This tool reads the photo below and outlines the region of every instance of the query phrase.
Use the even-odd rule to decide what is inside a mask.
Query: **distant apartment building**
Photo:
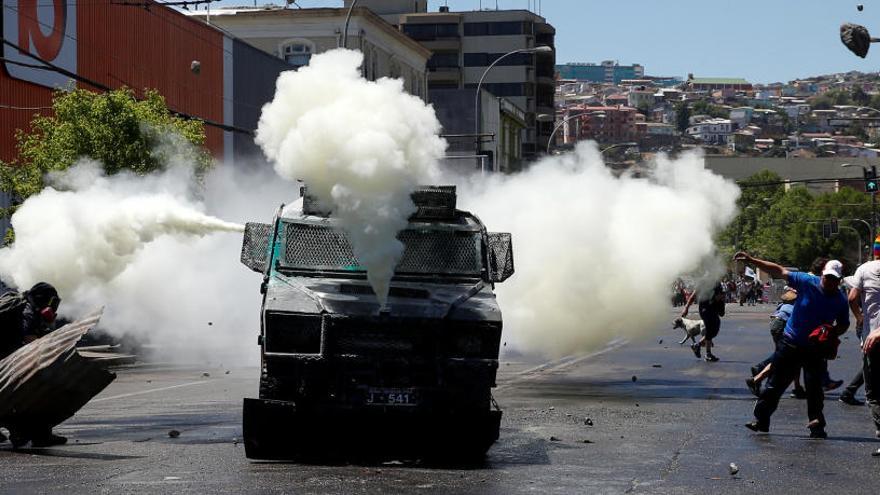
[[[711,118],[700,122],[687,128],[686,133],[690,136],[699,140],[706,144],[721,145],[727,145],[730,141],[733,130],[733,125],[730,119],[723,119]]]
[[[689,90],[694,91],[711,91],[722,90],[745,91],[752,91],[754,86],[743,78],[717,78],[713,77],[705,78],[697,78],[690,75],[686,83]]]
[[[599,64],[591,63],[571,63],[556,65],[556,71],[560,79],[573,80],[587,82],[615,84],[619,84],[624,80],[644,79],[644,68],[641,64],[623,65],[619,65],[617,61],[604,61]]]
[[[398,20],[400,30],[434,53],[428,63],[427,83],[428,91],[448,89],[474,89],[489,66],[503,55],[515,50],[545,46],[554,47],[555,30],[544,18],[526,10],[497,10],[452,12],[441,6],[441,11],[401,13]],[[555,82],[554,77],[555,52],[543,54],[517,54],[506,57],[487,73],[482,87],[496,96],[505,98],[524,111],[526,126],[522,140],[522,155],[526,161],[545,149],[553,127],[553,122],[540,122],[537,115],[554,115]]]
[[[210,23],[264,51],[283,59],[295,67],[306,66],[313,55],[342,46],[342,31],[348,9],[337,8],[287,9],[274,6],[253,8],[245,7],[234,7],[212,10],[208,19],[207,11],[192,11],[187,15]],[[360,6],[355,8],[349,27],[348,46],[360,50],[364,56],[362,71],[364,77],[370,80],[386,77],[402,79],[408,92],[427,101],[427,88],[426,67],[432,52],[402,33],[392,25],[371,10]]]
[[[637,124],[644,121],[644,117],[634,108],[622,106],[588,106],[579,108],[575,107],[568,110],[571,115],[582,114],[576,127],[578,140],[588,139],[595,140],[601,143],[617,143],[633,141],[638,138]]]

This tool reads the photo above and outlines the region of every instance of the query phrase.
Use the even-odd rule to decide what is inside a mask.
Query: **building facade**
[[[193,11],[190,16],[217,26],[269,54],[284,60],[296,67],[307,65],[311,56],[342,46],[342,31],[347,13],[346,8],[286,9],[274,6],[258,8],[225,8],[210,11],[210,19],[206,11]],[[407,92],[426,100],[427,96],[426,66],[432,52],[404,34],[371,10],[359,6],[354,9],[350,23],[347,47],[358,49],[364,54],[363,76],[371,81],[385,77],[402,79]]]
[[[620,65],[615,61],[604,61],[599,64],[591,63],[570,63],[558,65],[555,67],[560,79],[598,83],[619,84],[624,80],[643,79],[645,74],[643,66],[639,64],[625,65]]]
[[[437,117],[443,127],[443,134],[449,145],[447,152],[447,164],[465,172],[481,170],[508,173],[520,170],[522,163],[522,135],[526,125],[524,111],[505,98],[498,98],[482,88],[480,134],[487,137],[481,137],[481,150],[484,157],[475,158],[476,140],[474,136],[475,126],[474,89],[435,89],[429,93],[430,103],[434,106]]]
[[[0,160],[14,161],[17,154],[14,137],[17,129],[28,129],[34,114],[51,114],[52,91],[73,86],[96,91],[127,87],[139,94],[145,89],[154,89],[164,96],[169,109],[205,121],[206,145],[215,157],[234,159],[236,142],[251,151],[253,136],[247,132],[256,129],[255,113],[274,93],[275,81],[279,73],[290,68],[286,63],[261,53],[216,29],[151,0],[143,0],[149,8],[135,8],[110,0],[42,0],[35,15],[24,10],[24,1],[3,0],[4,61],[0,79]],[[27,68],[19,63],[38,64],[33,55],[78,76],[70,77],[55,71]],[[57,20],[52,16],[53,9],[67,12]],[[17,48],[22,39],[27,39],[31,46]]]
[[[483,75],[487,74],[482,87],[497,97],[505,98],[525,113],[526,126],[522,140],[522,156],[528,160],[545,149],[553,126],[553,122],[541,122],[537,117],[542,114],[553,115],[555,87],[554,76],[555,52],[538,54],[517,54],[506,57],[486,74],[486,69],[503,55],[515,50],[545,46],[554,47],[555,30],[544,18],[525,10],[506,10],[451,12],[441,7],[441,12],[418,12],[399,15],[399,29],[434,53],[428,64],[428,90],[475,88]]]

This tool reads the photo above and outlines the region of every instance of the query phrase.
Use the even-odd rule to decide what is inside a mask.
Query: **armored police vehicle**
[[[482,457],[498,437],[501,413],[491,395],[496,376],[503,319],[492,288],[514,274],[510,233],[490,233],[476,215],[456,209],[455,186],[429,186],[411,194],[417,209],[398,238],[406,247],[392,280],[387,305],[381,308],[346,235],[331,214],[304,191],[301,209],[280,207],[272,224],[248,223],[240,258],[247,267],[263,274],[261,328],[258,341],[262,351],[259,399],[245,399],[243,430],[247,457],[266,459],[292,458],[321,452],[331,454],[405,454],[465,458]]]

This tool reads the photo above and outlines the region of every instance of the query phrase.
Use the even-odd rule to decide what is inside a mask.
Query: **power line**
[[[233,51],[225,49],[225,45],[215,43],[211,40],[168,19],[149,9],[144,9],[147,13],[168,24],[172,27],[179,29],[188,35],[196,38],[210,46],[219,50],[233,58]],[[262,110],[262,105],[257,105],[226,97],[221,92],[218,97],[224,101],[244,106],[258,110]],[[109,57],[139,71],[144,79],[149,79],[149,71],[127,63],[126,59],[107,53]],[[5,4],[5,8],[34,21],[45,28],[50,30],[55,27],[45,23],[39,19],[21,13],[19,9]],[[174,2],[161,3],[157,2],[115,2],[111,0],[110,5],[170,5]],[[220,32],[228,37],[237,41],[244,42],[231,33],[215,25],[206,25]],[[125,80],[113,73],[108,73],[109,76],[134,89],[135,85]],[[84,42],[64,32],[63,36],[75,42],[94,47],[94,43]],[[176,3],[212,3],[220,0],[185,0]],[[170,83],[187,91],[191,90],[190,86],[177,82]],[[88,2],[78,2],[82,4],[86,3],[95,4],[105,4],[106,0],[97,0]],[[194,22],[200,25],[204,23],[184,15],[188,22]],[[216,92],[207,92],[210,97],[218,96]],[[98,50],[105,47],[97,47]]]
[[[10,105],[0,104],[0,109],[19,110],[51,110],[55,107],[48,106],[26,107]]]
[[[25,51],[16,44],[9,41],[4,38],[2,43],[17,49],[21,53],[45,65],[47,67],[35,67],[39,69],[57,72],[70,78],[90,85],[106,92],[113,91],[110,87],[55,65],[35,55]],[[254,136],[254,132],[250,130],[241,128],[234,126],[223,124],[168,108],[171,113],[183,119],[198,121],[204,124],[227,131],[236,132]]]

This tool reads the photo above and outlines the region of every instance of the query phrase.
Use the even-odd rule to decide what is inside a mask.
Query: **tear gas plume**
[[[238,172],[219,164],[204,180],[202,186],[196,186],[191,166],[177,164],[163,173],[142,177],[125,174],[104,177],[96,163],[84,162],[49,178],[52,186],[25,201],[11,218],[16,235],[14,244],[0,250],[0,278],[24,290],[41,279],[57,286],[63,301],[59,309],[63,317],[76,318],[100,306],[107,306],[100,328],[116,336],[126,335],[157,347],[155,359],[234,363],[254,362],[257,353],[241,351],[252,347],[259,323],[258,277],[238,263],[242,225],[218,219],[222,217],[238,221],[266,218],[290,192],[288,183],[281,189],[268,166],[262,175],[251,170]]]
[[[459,196],[463,206],[478,214],[491,231],[510,231],[513,235],[516,275],[496,288],[504,314],[506,334],[518,348],[558,356],[585,351],[609,340],[653,328],[669,314],[670,286],[677,276],[698,269],[712,273],[713,236],[734,218],[739,190],[734,184],[706,170],[701,157],[693,153],[676,160],[660,157],[651,167],[649,179],[640,179],[625,175],[618,178],[607,168],[593,143],[583,143],[572,153],[542,160],[524,172],[511,176],[494,176],[485,181],[464,184]]]
[[[312,58],[308,66],[280,75],[274,99],[264,107],[258,127],[256,140],[282,177],[303,180],[307,185],[309,193],[330,209],[350,236],[355,253],[367,271],[369,281],[384,306],[393,272],[404,247],[396,238],[397,233],[406,226],[408,217],[416,210],[409,196],[417,186],[434,182],[437,160],[444,155],[445,143],[438,135],[440,127],[432,108],[404,91],[401,80],[384,78],[374,82],[364,80],[359,70],[363,57],[360,52],[340,49],[323,53]]]
[[[50,280],[61,292],[76,292],[82,287],[109,282],[119,276],[144,246],[162,236],[201,236],[220,231],[234,232],[243,230],[243,226],[223,221],[205,214],[197,208],[179,201],[168,191],[155,190],[148,192],[133,190],[134,178],[124,175],[111,179],[102,175],[99,164],[83,160],[63,174],[50,176],[50,182],[56,187],[48,187],[22,204],[10,219],[16,234],[16,241],[11,247],[0,250],[0,271],[19,285],[27,286],[41,280]]]

